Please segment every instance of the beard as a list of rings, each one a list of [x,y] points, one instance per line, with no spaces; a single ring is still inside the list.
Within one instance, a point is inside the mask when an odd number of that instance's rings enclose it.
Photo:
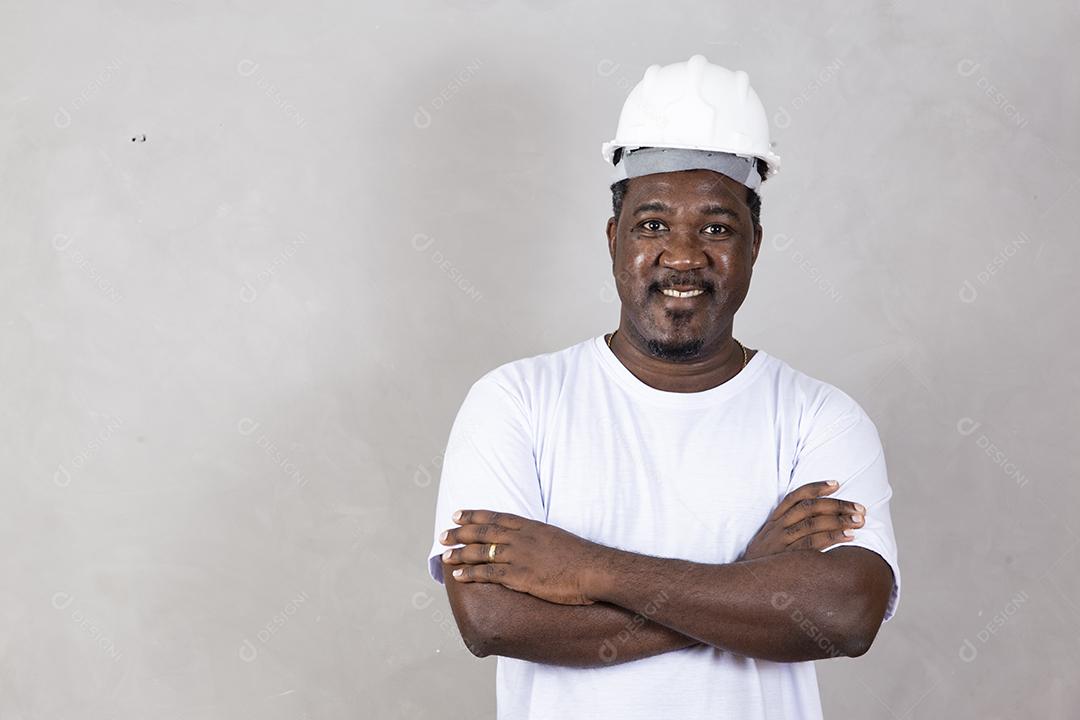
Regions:
[[[661,360],[676,362],[691,360],[697,358],[705,343],[705,338],[698,336],[675,339],[659,339],[655,337],[646,338],[646,346],[650,354]],[[684,334],[687,326],[694,316],[693,312],[669,312],[668,315],[677,334]]]

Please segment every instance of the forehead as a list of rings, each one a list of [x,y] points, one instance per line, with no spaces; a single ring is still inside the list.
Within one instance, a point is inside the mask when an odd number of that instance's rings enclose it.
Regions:
[[[663,173],[656,173],[634,177],[629,180],[624,198],[624,204],[631,205],[654,199],[662,199],[671,204],[683,204],[696,203],[704,201],[721,203],[735,208],[746,205],[747,190],[746,186],[720,173],[703,169],[697,169]]]

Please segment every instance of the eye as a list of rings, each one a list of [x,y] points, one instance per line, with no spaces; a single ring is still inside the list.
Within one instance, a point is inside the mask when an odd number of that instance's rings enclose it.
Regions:
[[[706,226],[705,230],[708,231],[712,228],[717,228],[718,230],[714,232],[709,232],[706,234],[727,234],[731,232],[730,228],[722,224],[714,223]]]
[[[649,232],[657,232],[664,228],[664,224],[658,220],[654,219],[650,219],[642,222],[639,227]]]

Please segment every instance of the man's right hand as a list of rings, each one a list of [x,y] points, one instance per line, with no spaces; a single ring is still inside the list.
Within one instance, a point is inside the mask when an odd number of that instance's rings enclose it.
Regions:
[[[831,498],[821,497],[836,491],[840,485],[827,481],[806,484],[789,493],[771,514],[738,560],[750,560],[788,551],[804,549],[819,550],[851,539],[845,532],[863,525],[865,509],[861,504]]]

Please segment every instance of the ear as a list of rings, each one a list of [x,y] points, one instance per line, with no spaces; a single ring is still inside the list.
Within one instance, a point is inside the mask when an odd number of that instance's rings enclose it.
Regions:
[[[763,234],[763,227],[759,224],[755,226],[755,233],[752,249],[752,267],[757,259]]]
[[[616,249],[617,225],[616,219],[613,215],[607,222],[606,231],[608,242],[609,254],[614,265]]]

